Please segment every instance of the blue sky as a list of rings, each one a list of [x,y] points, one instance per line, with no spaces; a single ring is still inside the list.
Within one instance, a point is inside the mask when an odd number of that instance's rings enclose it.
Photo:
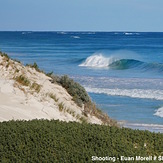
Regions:
[[[50,31],[156,31],[163,31],[163,0],[0,0],[0,31],[12,30],[11,31],[19,30]]]

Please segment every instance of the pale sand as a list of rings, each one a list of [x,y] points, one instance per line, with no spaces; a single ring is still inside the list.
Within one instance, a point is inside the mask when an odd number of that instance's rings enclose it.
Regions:
[[[82,108],[78,107],[74,102],[72,98],[62,86],[50,82],[50,78],[43,73],[38,72],[33,68],[23,66],[19,63],[11,60],[9,62],[5,61],[4,57],[0,56],[0,121],[19,120],[45,119],[53,119],[65,121],[79,121],[79,117],[84,117],[82,114]],[[20,75],[23,74],[30,80],[31,84],[35,82],[40,85],[41,85],[41,89],[39,93],[38,93],[33,89],[30,88],[30,86],[23,86],[19,83],[14,80],[13,78]],[[93,116],[88,115],[87,120],[91,123],[102,124],[101,120]],[[59,101],[56,101],[49,97],[49,93],[54,94]],[[64,107],[63,111],[59,111],[59,103],[63,103]],[[64,110],[69,110],[65,112]]]

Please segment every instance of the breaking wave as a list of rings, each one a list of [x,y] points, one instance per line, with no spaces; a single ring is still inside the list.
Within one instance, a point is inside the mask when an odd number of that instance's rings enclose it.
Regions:
[[[163,117],[163,107],[162,107],[158,109],[154,115],[161,117]]]
[[[102,68],[107,67],[110,66],[108,65],[114,62],[112,59],[114,58],[107,58],[102,55],[103,54],[97,54],[99,55],[94,55],[89,57],[85,60],[86,61],[81,64],[78,66],[93,67],[102,67],[100,68],[104,67]]]
[[[63,35],[68,33],[62,31],[61,32],[57,32],[57,34],[62,34]]]
[[[163,125],[159,124],[146,124],[132,123],[125,123],[121,125],[123,126],[123,127],[135,129],[144,130],[148,130],[152,132],[158,132],[163,133]]]
[[[71,38],[77,39],[81,38],[78,36],[71,36]]]
[[[123,34],[128,35],[141,35],[139,33],[131,32],[126,32]]]
[[[155,70],[153,71],[163,72],[163,64],[159,63],[148,63],[141,61],[133,59],[119,58],[121,59],[114,57],[105,57],[101,54],[97,54],[95,55],[89,56],[84,62],[79,65],[80,66],[96,68],[107,68],[121,70],[134,68],[138,68],[142,70],[148,71]]]
[[[159,90],[147,89],[149,90],[141,89],[120,89],[116,88],[116,89],[98,88],[95,88],[85,87],[86,91],[90,93],[105,94],[115,96],[125,96],[135,98],[152,99],[159,100],[163,100],[163,90]]]

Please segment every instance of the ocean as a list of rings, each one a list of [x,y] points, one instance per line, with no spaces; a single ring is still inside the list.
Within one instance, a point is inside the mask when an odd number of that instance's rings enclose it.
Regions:
[[[85,87],[91,98],[101,110],[105,112],[112,118],[117,120],[122,126],[137,129],[144,129],[156,132],[163,132],[163,33],[157,32],[44,32],[21,31],[17,32],[0,32],[0,50],[7,53],[12,58],[20,60],[24,64],[36,62],[40,68],[47,72],[53,71],[55,75],[62,75],[66,74]]]

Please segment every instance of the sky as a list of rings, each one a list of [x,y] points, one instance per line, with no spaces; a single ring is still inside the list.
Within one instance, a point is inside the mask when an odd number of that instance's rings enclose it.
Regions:
[[[128,31],[163,32],[163,0],[0,0],[0,31]]]

